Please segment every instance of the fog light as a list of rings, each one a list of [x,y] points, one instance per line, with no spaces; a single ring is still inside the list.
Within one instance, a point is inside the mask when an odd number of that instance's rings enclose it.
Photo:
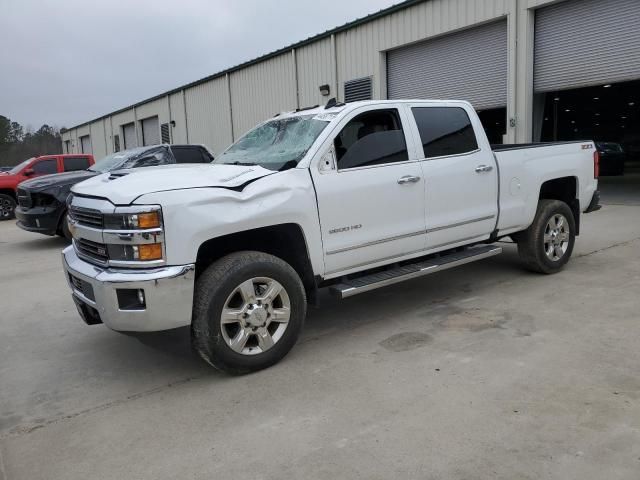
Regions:
[[[144,291],[143,289],[117,289],[116,291],[118,302],[119,310],[146,310],[146,301]]]

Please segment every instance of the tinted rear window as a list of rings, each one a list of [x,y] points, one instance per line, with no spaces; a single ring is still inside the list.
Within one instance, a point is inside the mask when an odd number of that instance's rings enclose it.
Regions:
[[[412,109],[419,130],[425,158],[461,154],[470,152],[478,149],[476,137],[469,118],[464,109],[455,107],[416,107]]]
[[[210,163],[213,159],[209,157],[203,149],[199,147],[171,147],[172,152],[178,164],[185,163]]]
[[[64,171],[68,172],[69,171],[73,171],[86,170],[90,165],[88,157],[63,157]]]

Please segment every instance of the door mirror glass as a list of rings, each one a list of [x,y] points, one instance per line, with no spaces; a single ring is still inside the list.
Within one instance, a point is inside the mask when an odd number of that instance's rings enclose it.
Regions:
[[[35,172],[33,168],[27,168],[29,169],[24,169],[26,170],[22,173],[26,176],[31,176],[35,174]]]

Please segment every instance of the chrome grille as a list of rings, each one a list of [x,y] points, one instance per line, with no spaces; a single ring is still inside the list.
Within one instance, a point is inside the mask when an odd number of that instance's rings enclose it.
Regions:
[[[93,288],[91,284],[79,278],[69,274],[69,278],[75,290],[76,290],[90,300],[95,301],[95,297]]]
[[[104,216],[100,211],[73,206],[71,206],[69,210],[69,216],[80,225],[96,228],[103,229],[104,220]]]
[[[106,265],[109,259],[107,245],[100,243],[91,241],[83,238],[74,239],[74,246],[79,255],[86,257],[88,260],[92,260],[102,265]]]
[[[21,188],[18,188],[17,191],[18,204],[22,207],[28,209],[32,207],[32,201],[31,197],[30,192]]]

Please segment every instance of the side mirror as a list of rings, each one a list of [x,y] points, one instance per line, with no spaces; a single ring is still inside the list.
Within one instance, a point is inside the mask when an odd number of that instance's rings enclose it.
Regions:
[[[336,166],[335,156],[335,152],[333,146],[321,157],[318,167],[320,173],[324,173],[335,170]]]
[[[25,170],[23,174],[28,177],[31,176],[32,176],[36,173],[35,172],[33,168],[29,168]]]

